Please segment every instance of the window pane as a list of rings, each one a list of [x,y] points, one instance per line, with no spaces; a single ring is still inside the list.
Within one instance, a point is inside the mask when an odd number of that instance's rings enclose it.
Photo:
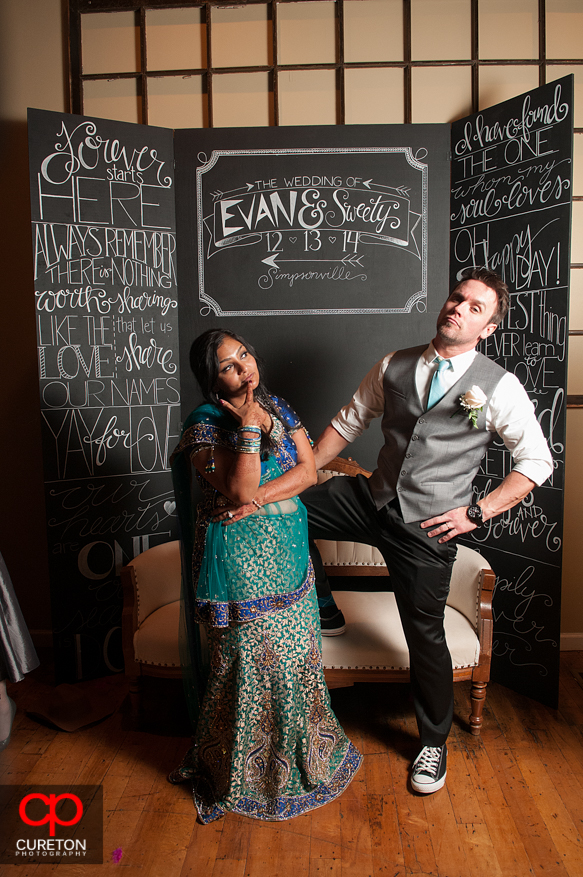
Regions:
[[[272,55],[272,36],[271,21],[268,20],[267,7],[261,4],[244,8],[230,9],[212,8],[212,59],[213,67],[257,66],[270,64]]]
[[[346,124],[378,124],[403,123],[404,115],[404,91],[403,70],[398,68],[381,69],[377,68],[367,68],[363,69],[346,69],[345,74],[345,94]]]
[[[575,105],[574,122],[574,127],[583,127],[583,66],[574,66],[553,65],[547,67],[547,82],[550,82],[569,74],[574,74],[574,101]]]
[[[371,61],[403,61],[403,0],[344,0],[344,53],[346,62]]]
[[[142,122],[140,102],[138,98],[137,83],[135,79],[121,79],[119,80],[104,80],[88,81],[84,83],[84,114],[96,117],[130,122],[135,123]]]
[[[479,3],[479,58],[484,59],[537,59],[539,55],[538,46],[538,0],[498,0],[490,0]]]
[[[572,205],[572,219],[571,242],[571,262],[576,263],[583,264],[583,202],[574,201]]]
[[[574,156],[573,179],[573,195],[583,196],[583,133],[575,133],[574,138]]]
[[[337,95],[335,70],[302,70],[298,71],[282,71],[279,77],[280,125],[303,125],[326,124],[333,125],[337,123]]]
[[[147,10],[146,17],[147,63],[148,70],[164,70],[200,68],[206,65],[206,26],[202,20],[201,10],[197,8],[183,9]]]
[[[570,301],[569,328],[583,330],[583,269],[572,269],[570,273]]]
[[[336,63],[335,6],[334,2],[279,3],[278,10],[278,59],[280,64]]]
[[[479,100],[480,109],[489,107],[523,93],[538,86],[538,68],[534,66],[529,67],[523,66],[496,66],[494,67],[481,67],[479,74],[480,79]]]
[[[412,16],[412,60],[465,60],[471,58],[471,0],[412,0],[411,8]]]
[[[546,49],[548,58],[577,59],[582,57],[583,47],[583,5],[580,0],[546,0]]]
[[[203,91],[203,81],[201,76],[175,77],[157,77],[148,79],[148,110],[149,124],[163,127],[178,128],[204,127],[208,124],[207,99]]]
[[[412,68],[412,122],[417,123],[447,123],[463,117],[471,112],[471,72],[469,67],[429,67],[425,68]]]
[[[219,74],[213,75],[213,125],[219,127],[268,126],[273,123],[272,104],[272,97],[269,90],[269,74],[261,72],[253,73]]]
[[[135,12],[116,12],[112,13],[87,14],[81,15],[82,29],[82,57],[84,74],[135,72],[140,69],[139,29],[136,25]]]
[[[573,395],[579,395],[583,394],[583,336],[570,336],[569,341],[568,370],[567,389],[568,394]]]

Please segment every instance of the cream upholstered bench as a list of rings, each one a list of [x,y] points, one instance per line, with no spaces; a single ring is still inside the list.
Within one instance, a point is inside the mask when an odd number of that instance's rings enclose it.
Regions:
[[[122,630],[125,671],[130,681],[130,695],[134,717],[139,718],[141,676],[181,677],[178,638],[180,603],[180,551],[178,542],[174,541],[147,549],[120,571],[124,594]],[[409,675],[408,652],[393,594],[356,591],[335,591],[334,595],[347,620],[347,633],[338,637],[323,637],[323,659],[326,678],[330,688],[351,685],[359,681],[406,681]],[[470,721],[472,734],[479,735],[482,721],[481,716],[490,669],[492,634],[491,601],[495,578],[487,562],[477,552],[460,545],[454,568],[445,619],[446,635],[454,666],[454,680],[472,680],[471,692],[472,710]],[[346,576],[371,575],[388,576],[387,570],[379,550],[359,543],[319,541],[319,545],[328,574]],[[351,461],[336,459],[325,473],[319,473],[320,480],[340,474],[370,474]]]
[[[141,708],[141,681],[143,675],[171,678],[180,678],[179,631],[181,576],[180,544],[177,540],[149,548],[135,558],[121,570],[124,604],[122,615],[122,639],[125,673],[130,683],[130,700],[134,722],[139,723]]]
[[[345,616],[347,627],[344,635],[323,638],[323,660],[326,679],[330,688],[348,686],[360,681],[397,682],[409,679],[409,654],[393,592],[333,591],[337,604]],[[445,630],[454,670],[454,681],[471,680],[471,702],[470,729],[472,734],[479,735],[482,723],[482,713],[490,671],[492,644],[492,598],[496,577],[487,561],[477,552],[464,546],[459,546],[452,577],[445,615]],[[327,574],[356,577],[365,575],[389,576],[382,557],[376,548],[358,543],[317,540]],[[350,460],[335,459],[325,471],[319,472],[319,482],[340,475],[371,474]]]

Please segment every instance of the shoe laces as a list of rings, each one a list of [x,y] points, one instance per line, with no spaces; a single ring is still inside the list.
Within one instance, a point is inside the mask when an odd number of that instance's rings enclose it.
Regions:
[[[415,765],[415,772],[426,771],[434,775],[437,771],[442,751],[442,747],[424,747],[421,752]]]

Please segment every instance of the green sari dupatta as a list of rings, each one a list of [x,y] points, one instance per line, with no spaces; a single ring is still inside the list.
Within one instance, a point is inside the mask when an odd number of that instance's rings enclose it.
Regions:
[[[209,672],[208,653],[202,642],[200,625],[194,621],[194,611],[195,585],[192,580],[192,557],[195,538],[196,506],[193,500],[192,467],[188,454],[183,451],[174,456],[171,466],[179,526],[182,574],[181,583],[181,600],[179,630],[179,650],[184,690],[193,733],[196,729]]]
[[[252,621],[292,606],[307,594],[313,581],[307,538],[307,512],[298,497],[268,504],[241,520],[227,526],[212,517],[211,511],[226,501],[192,466],[191,453],[207,448],[219,446],[235,452],[237,437],[237,423],[229,414],[209,404],[203,404],[191,413],[185,423],[181,440],[172,457],[171,463],[181,540],[182,578],[180,629],[180,654],[186,698],[193,729],[197,722],[210,670],[204,625],[221,628]],[[273,480],[296,464],[296,450],[290,431],[301,427],[292,411],[281,408],[281,420],[274,419],[272,434],[277,449],[261,461],[261,483]],[[202,488],[202,497],[198,505],[194,498],[193,472]]]

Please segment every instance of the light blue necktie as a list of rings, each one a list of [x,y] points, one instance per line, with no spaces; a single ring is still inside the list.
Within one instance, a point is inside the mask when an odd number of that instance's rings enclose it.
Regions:
[[[451,360],[442,358],[438,356],[432,361],[439,363],[433,375],[430,387],[427,404],[427,411],[434,407],[440,401],[447,391],[447,386],[445,385],[443,372],[447,369],[452,368]]]

